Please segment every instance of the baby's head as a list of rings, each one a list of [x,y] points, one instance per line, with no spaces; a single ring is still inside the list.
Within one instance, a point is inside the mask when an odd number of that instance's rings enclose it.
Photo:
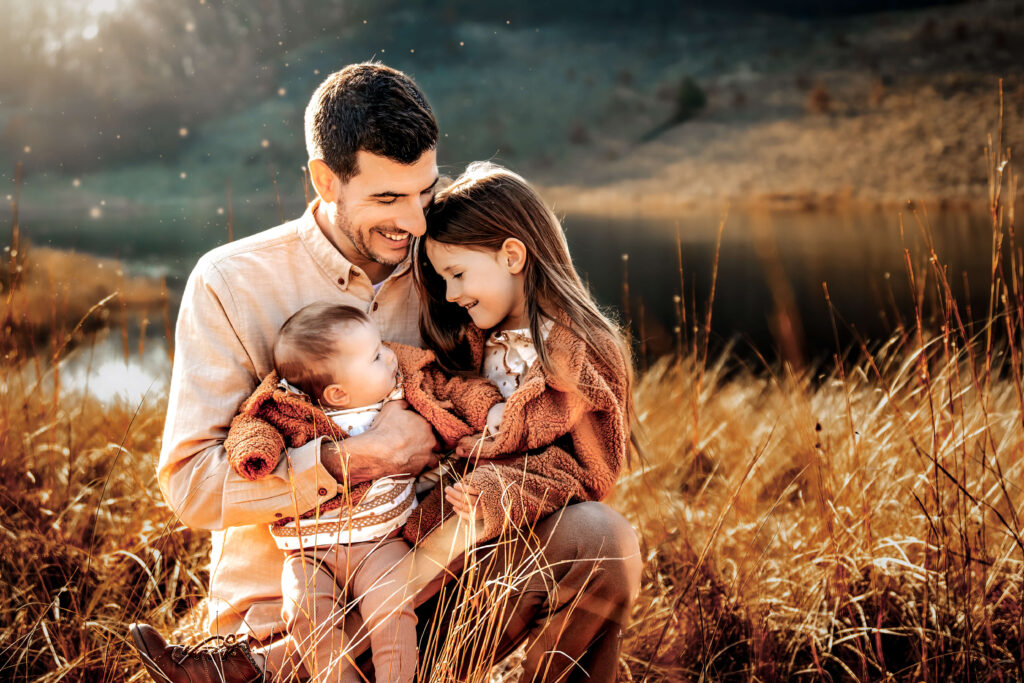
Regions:
[[[397,361],[394,352],[382,344],[379,331],[365,313],[351,306],[318,302],[304,307],[291,316],[282,326],[273,349],[274,366],[279,376],[303,391],[326,408],[341,409],[369,406],[383,400],[396,386],[398,375]]]

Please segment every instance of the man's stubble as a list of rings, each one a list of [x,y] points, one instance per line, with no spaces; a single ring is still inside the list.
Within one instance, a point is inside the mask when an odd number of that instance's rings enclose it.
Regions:
[[[334,230],[345,237],[360,257],[378,264],[386,266],[396,266],[405,259],[407,252],[400,257],[390,258],[374,252],[367,241],[367,236],[371,235],[374,230],[383,229],[394,229],[393,225],[376,225],[368,229],[365,235],[354,227],[348,213],[346,205],[339,199],[336,203],[335,219],[332,223]]]

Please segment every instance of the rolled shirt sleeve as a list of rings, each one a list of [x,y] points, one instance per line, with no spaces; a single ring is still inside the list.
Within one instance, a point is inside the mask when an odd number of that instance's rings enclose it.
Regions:
[[[254,390],[266,360],[273,337],[262,341],[266,348],[260,350],[263,358],[255,359],[241,337],[238,325],[246,320],[246,312],[238,311],[228,286],[214,264],[202,259],[189,279],[184,292],[175,335],[175,355],[158,477],[163,494],[183,523],[193,528],[214,529],[264,523],[310,510],[337,492],[337,483],[319,461],[319,440],[289,450],[272,475],[255,482],[239,476],[230,466],[222,444],[238,406]]]

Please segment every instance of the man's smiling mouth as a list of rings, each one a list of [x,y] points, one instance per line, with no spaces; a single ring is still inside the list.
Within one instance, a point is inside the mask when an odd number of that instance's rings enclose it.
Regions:
[[[388,232],[380,230],[377,233],[390,241],[395,242],[404,242],[408,240],[409,234],[408,232]]]

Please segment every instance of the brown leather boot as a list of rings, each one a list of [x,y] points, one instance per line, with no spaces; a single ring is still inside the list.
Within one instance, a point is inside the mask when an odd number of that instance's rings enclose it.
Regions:
[[[131,624],[129,628],[138,656],[156,683],[263,683],[265,679],[264,673],[254,660],[247,639],[234,636],[212,636],[194,646],[188,647],[168,644],[158,631],[146,624]]]

